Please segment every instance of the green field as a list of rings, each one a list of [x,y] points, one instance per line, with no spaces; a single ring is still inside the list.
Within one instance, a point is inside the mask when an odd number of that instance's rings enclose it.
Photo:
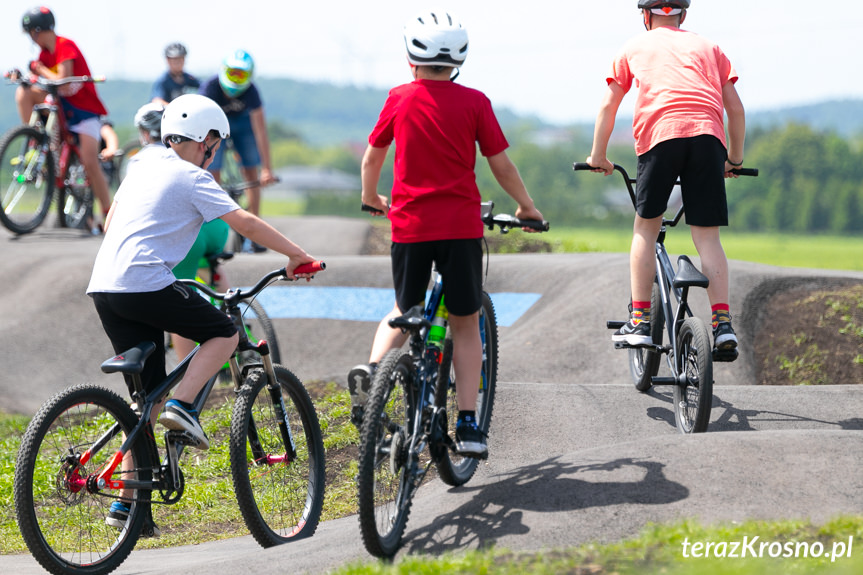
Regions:
[[[762,234],[722,231],[722,242],[729,259],[747,261],[778,266],[863,271],[863,238],[819,235]],[[542,237],[551,243],[555,252],[628,252],[631,239],[631,229],[572,228],[557,230],[553,228]],[[687,228],[668,230],[666,246],[670,254],[684,254],[697,255]]]

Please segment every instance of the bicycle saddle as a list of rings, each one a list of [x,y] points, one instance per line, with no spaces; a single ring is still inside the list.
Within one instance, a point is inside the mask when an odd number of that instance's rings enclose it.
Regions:
[[[700,272],[686,255],[681,255],[678,259],[678,269],[675,275],[672,283],[675,288],[687,287],[701,287],[706,288],[709,284],[709,279]]]
[[[421,329],[430,327],[430,322],[423,317],[423,308],[420,304],[413,307],[401,316],[389,320],[388,323],[392,328],[398,328],[407,331],[416,331]]]
[[[156,344],[150,341],[146,341],[106,361],[101,364],[101,370],[107,374],[118,372],[132,374],[138,374],[142,373],[145,361],[156,350]]]

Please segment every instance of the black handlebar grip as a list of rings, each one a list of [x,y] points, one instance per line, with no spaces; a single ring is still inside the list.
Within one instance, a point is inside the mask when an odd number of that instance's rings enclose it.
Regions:
[[[573,171],[587,171],[597,169],[585,162],[575,162],[573,165]]]
[[[754,177],[759,175],[759,170],[752,168],[739,168],[731,170],[731,173],[741,176],[752,176]]]
[[[544,220],[520,220],[520,227],[525,227],[533,229],[544,232],[549,230],[550,226],[548,221]]]
[[[385,213],[384,212],[374,207],[364,203],[362,203],[361,208],[362,211],[368,212],[374,215],[382,215]]]

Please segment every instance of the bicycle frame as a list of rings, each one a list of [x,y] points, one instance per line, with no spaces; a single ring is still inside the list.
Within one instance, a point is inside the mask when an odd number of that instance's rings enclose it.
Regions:
[[[69,131],[63,110],[62,103],[57,90],[58,86],[47,86],[48,93],[43,103],[34,106],[29,125],[34,127],[43,129],[49,136],[50,145],[57,158],[57,168],[55,174],[55,190],[62,190],[65,186],[65,179],[70,160],[73,154],[80,159],[81,155],[73,133]],[[47,112],[47,116],[43,122],[43,112]]]

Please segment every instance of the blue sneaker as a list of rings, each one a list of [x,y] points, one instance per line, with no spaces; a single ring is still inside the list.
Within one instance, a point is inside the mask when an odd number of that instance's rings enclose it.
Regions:
[[[456,452],[461,456],[483,459],[487,458],[488,454],[488,450],[484,434],[478,427],[476,422],[473,418],[471,421],[459,420],[456,430]]]
[[[187,436],[191,441],[189,442],[191,446],[206,451],[209,447],[209,440],[200,425],[197,411],[188,409],[182,405],[179,401],[172,399],[166,403],[165,409],[160,417],[160,421],[167,429],[186,432]]]
[[[119,501],[114,501],[109,509],[109,513],[105,520],[106,525],[118,529],[124,528],[130,512],[129,507],[125,504]],[[153,522],[151,517],[147,517],[142,528],[142,536],[155,538],[160,537],[161,533],[160,529]]]

